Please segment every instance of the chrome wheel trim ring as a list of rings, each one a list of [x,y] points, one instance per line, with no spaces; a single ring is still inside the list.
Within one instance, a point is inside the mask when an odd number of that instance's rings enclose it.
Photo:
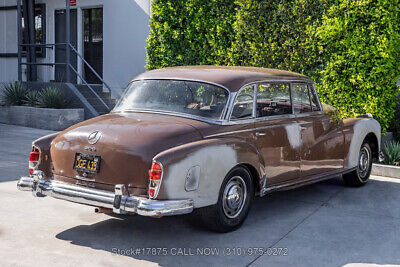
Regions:
[[[222,200],[223,211],[226,217],[232,219],[237,217],[242,211],[246,201],[247,195],[247,187],[245,182],[242,177],[238,176],[233,176],[227,183],[224,189]]]
[[[370,166],[370,162],[371,158],[370,152],[365,146],[361,148],[360,153],[358,165],[358,172],[361,179],[361,180],[365,181],[365,179],[369,171]]]

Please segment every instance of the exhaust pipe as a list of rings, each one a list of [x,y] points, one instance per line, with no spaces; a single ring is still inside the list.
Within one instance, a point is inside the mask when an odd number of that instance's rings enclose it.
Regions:
[[[95,213],[103,213],[108,214],[106,213],[111,213],[114,211],[111,209],[100,207],[96,207],[95,209]]]
[[[21,177],[17,184],[17,188],[22,191],[32,191],[34,186],[34,179],[31,177]]]

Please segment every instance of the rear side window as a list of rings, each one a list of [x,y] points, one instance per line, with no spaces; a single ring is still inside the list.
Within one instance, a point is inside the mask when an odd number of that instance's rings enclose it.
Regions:
[[[240,119],[245,119],[252,118],[253,116],[254,94],[254,88],[253,86],[249,86],[240,91],[235,101],[231,116],[231,119],[235,120]]]
[[[312,111],[310,97],[309,90],[309,86],[306,84],[292,84],[293,101],[294,109],[295,113],[303,113],[310,112]]]
[[[280,115],[288,114],[292,114],[292,108],[290,96],[290,89],[289,84],[281,83],[262,83],[257,86],[257,100],[256,111],[257,117],[264,117]]]

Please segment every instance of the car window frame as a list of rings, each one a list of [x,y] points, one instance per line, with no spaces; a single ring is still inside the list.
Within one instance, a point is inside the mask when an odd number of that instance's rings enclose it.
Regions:
[[[257,102],[257,98],[258,86],[261,84],[266,84],[264,83],[273,84],[287,84],[289,87],[289,95],[290,99],[291,107],[292,112],[289,114],[284,114],[269,116],[259,117],[255,116],[255,121],[261,121],[269,119],[273,119],[289,117],[293,117],[294,113],[293,98],[291,82],[287,81],[261,81],[256,83],[255,84],[256,89],[255,87],[256,92],[254,93],[256,94],[255,105]],[[254,108],[256,114],[256,104]]]
[[[237,91],[234,98],[232,98],[232,103],[230,104],[230,108],[228,122],[235,124],[236,123],[240,123],[253,122],[256,117],[255,118],[256,110],[256,104],[255,106],[256,100],[256,83],[252,84],[248,84],[244,86]],[[245,118],[233,119],[232,116],[233,111],[235,103],[241,92],[250,87],[254,88],[253,89],[253,97],[252,114],[251,118]]]
[[[314,110],[316,111],[312,110],[312,112],[322,112],[323,110],[323,108],[319,98],[318,92],[316,91],[315,84],[313,83],[309,83],[309,95],[311,92],[312,91],[316,97],[317,101],[317,105],[319,108],[319,110]],[[312,101],[311,98],[311,94],[310,97],[310,101]],[[313,109],[313,105],[312,108]]]
[[[309,84],[305,82],[293,82],[292,85],[292,96],[294,96],[294,93],[293,87],[296,85],[305,86],[303,85],[307,86],[307,92],[309,103],[310,109],[311,111],[306,112],[302,112],[296,113],[295,110],[294,101],[294,97],[293,97],[292,101],[293,100],[292,106],[293,114],[297,115],[308,114],[313,112],[312,109],[311,99],[310,95]]]
[[[316,92],[315,85],[314,83],[305,82],[301,82],[295,81],[297,82],[291,82],[291,86],[292,96],[293,94],[293,86],[301,84],[302,85],[307,85],[308,89],[308,95],[310,103],[311,111],[302,113],[295,113],[294,106],[294,98],[293,101],[292,106],[293,114],[295,114],[297,116],[309,115],[323,113],[323,109],[320,101],[318,93]],[[312,90],[315,94],[317,99],[317,105],[319,108],[319,110],[313,110],[313,107],[311,101],[311,92]]]

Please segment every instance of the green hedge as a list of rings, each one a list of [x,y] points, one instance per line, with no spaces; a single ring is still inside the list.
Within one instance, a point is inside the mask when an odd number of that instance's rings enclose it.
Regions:
[[[228,54],[234,38],[234,32],[232,26],[235,20],[236,13],[235,8],[237,6],[233,0],[152,0],[152,11],[150,23],[150,34],[148,39],[147,52],[147,68],[152,69],[170,66],[207,64],[224,65],[228,64]]]
[[[285,69],[305,74],[313,78],[323,101],[338,108],[342,117],[349,117],[370,112],[381,124],[384,132],[387,128],[390,120],[393,116],[397,93],[395,83],[400,73],[400,7],[399,0],[249,0],[187,0],[153,0],[152,5],[152,16],[147,49],[149,69],[171,66],[204,64],[258,66]]]
[[[343,0],[336,4],[331,6],[323,16],[322,25],[313,29],[316,36],[315,41],[319,44],[323,62],[317,84],[322,100],[337,107],[343,117],[351,117],[359,114],[372,113],[381,124],[383,131],[387,129],[394,114],[398,91],[396,82],[400,74],[400,5],[398,0],[365,0],[361,1]]]
[[[277,0],[273,1],[263,0],[238,0],[237,18],[234,24],[234,29],[236,34],[230,55],[230,64],[237,65],[256,66],[283,69],[303,73],[311,74],[316,72],[321,63],[320,59],[316,57],[318,47],[312,42],[310,42],[310,34],[307,28],[312,28],[314,23],[322,18],[324,11],[327,7],[327,1],[311,0]]]

